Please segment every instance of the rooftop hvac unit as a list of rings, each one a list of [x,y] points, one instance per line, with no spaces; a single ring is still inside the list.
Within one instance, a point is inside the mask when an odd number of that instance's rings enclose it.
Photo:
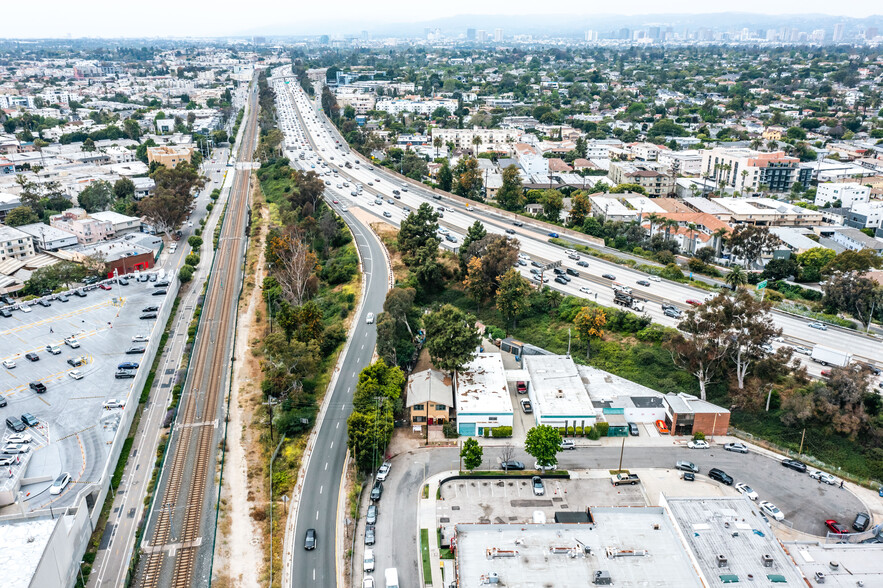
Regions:
[[[763,554],[761,557],[761,561],[764,567],[772,567],[773,565],[773,558],[771,555],[767,554]]]
[[[722,555],[723,554],[719,554],[716,556],[717,566],[720,568],[727,567],[728,563],[726,556]]]
[[[609,571],[599,570],[594,573],[593,584],[598,585],[612,585],[612,581]]]
[[[494,584],[499,584],[500,580],[498,574],[495,572],[490,572],[481,576],[481,585]]]

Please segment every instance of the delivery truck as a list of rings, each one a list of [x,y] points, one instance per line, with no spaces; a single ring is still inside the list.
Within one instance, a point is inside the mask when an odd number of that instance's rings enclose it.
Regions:
[[[813,349],[811,355],[812,360],[824,366],[828,366],[845,367],[851,362],[852,358],[851,354],[825,347],[817,344]]]

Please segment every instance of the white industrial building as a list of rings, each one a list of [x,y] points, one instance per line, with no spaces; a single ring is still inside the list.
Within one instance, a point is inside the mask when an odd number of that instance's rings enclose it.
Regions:
[[[845,183],[833,182],[831,183],[822,183],[818,185],[814,203],[819,206],[828,206],[836,201],[840,201],[840,206],[846,208],[850,208],[856,203],[869,201],[870,193],[870,187],[855,183]]]
[[[500,426],[513,426],[513,406],[508,389],[502,357],[499,353],[479,353],[470,363],[457,373],[455,400],[456,404],[458,432],[464,436],[482,436],[485,429]]]
[[[528,393],[533,405],[533,414],[537,424],[558,427],[587,427],[595,425],[596,413],[588,393],[586,383],[573,359],[566,355],[528,355],[523,358],[523,365],[529,375],[529,384]]]

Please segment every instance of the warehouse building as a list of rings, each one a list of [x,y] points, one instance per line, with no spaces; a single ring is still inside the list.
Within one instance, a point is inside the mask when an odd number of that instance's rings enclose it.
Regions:
[[[501,355],[497,353],[480,353],[456,375],[456,406],[458,431],[461,436],[483,436],[485,430],[501,426],[513,427],[513,408],[506,380],[506,374]]]
[[[558,427],[587,427],[595,425],[596,415],[586,385],[578,367],[569,355],[528,355],[523,358],[523,367],[527,371],[530,384],[529,395],[533,405],[533,414],[537,424]]]

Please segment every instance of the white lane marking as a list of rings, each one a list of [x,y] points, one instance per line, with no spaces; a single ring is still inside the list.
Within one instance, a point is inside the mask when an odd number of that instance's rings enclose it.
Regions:
[[[316,520],[320,519],[319,518],[319,512],[317,509],[316,516]]]
[[[324,485],[320,485],[320,494],[322,494],[323,493]],[[326,470],[327,468],[327,463],[326,465]]]
[[[332,441],[329,447],[329,449],[333,448],[333,446],[334,442]]]

